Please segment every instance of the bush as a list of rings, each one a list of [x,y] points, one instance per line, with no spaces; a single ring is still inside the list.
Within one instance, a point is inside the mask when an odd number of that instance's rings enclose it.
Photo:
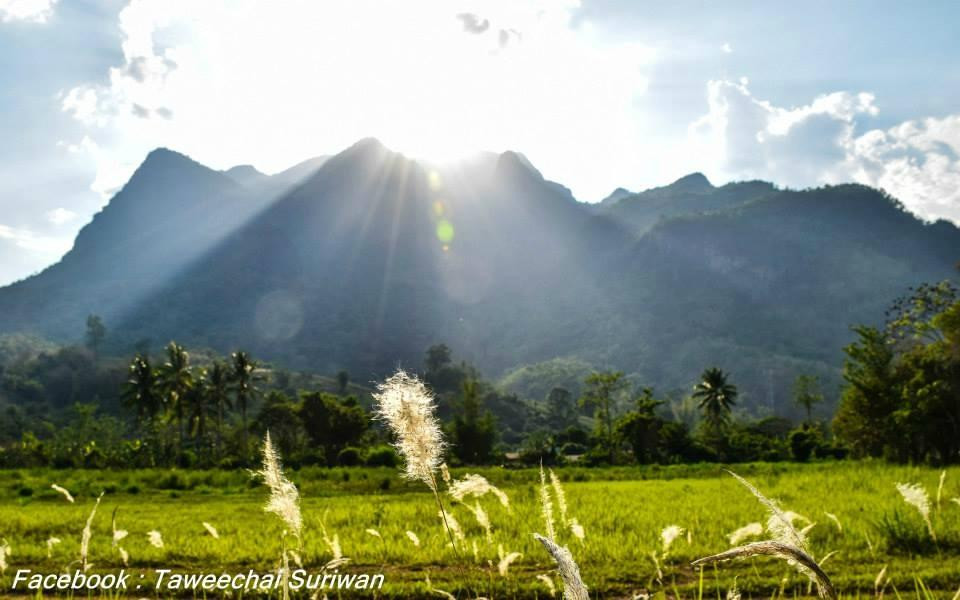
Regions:
[[[361,452],[358,448],[352,447],[346,447],[337,454],[337,463],[342,466],[356,466],[361,464]]]
[[[390,446],[382,445],[370,449],[367,456],[366,465],[370,466],[387,467],[397,467],[400,463],[400,459],[394,448]]]
[[[791,431],[788,437],[788,442],[792,456],[796,461],[805,462],[811,458],[821,445],[821,437],[818,431],[802,427]]]

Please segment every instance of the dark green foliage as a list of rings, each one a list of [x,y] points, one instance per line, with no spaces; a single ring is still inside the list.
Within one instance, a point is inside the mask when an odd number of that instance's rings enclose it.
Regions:
[[[795,461],[805,462],[811,459],[823,443],[822,437],[818,430],[806,427],[802,427],[790,432],[788,440],[791,455]]]
[[[341,466],[359,466],[362,462],[362,454],[360,449],[353,447],[347,447],[337,452],[337,464]]]
[[[385,467],[396,467],[401,464],[400,458],[394,447],[387,445],[380,445],[372,448],[368,451],[365,464],[368,466]]]
[[[312,446],[322,449],[329,459],[335,459],[345,447],[359,443],[369,425],[368,416],[353,397],[341,398],[331,394],[320,392],[309,392],[302,394],[299,415]]]
[[[713,367],[705,370],[701,376],[701,380],[694,387],[693,397],[699,401],[699,408],[703,411],[706,423],[711,429],[719,430],[727,424],[731,408],[735,405],[738,392],[736,386],[728,382],[728,375],[718,368]]]
[[[452,450],[461,464],[486,464],[492,457],[497,435],[495,421],[491,412],[485,409],[480,394],[479,384],[474,380],[465,380],[462,385],[462,393],[460,399],[460,409],[457,413],[450,428],[452,446]]]

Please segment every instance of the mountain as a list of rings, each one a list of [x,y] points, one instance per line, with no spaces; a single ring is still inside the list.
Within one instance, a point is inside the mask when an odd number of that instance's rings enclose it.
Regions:
[[[168,149],[152,152],[127,184],[82,231],[65,259],[34,277],[0,289],[0,332],[25,331],[60,340],[79,340],[87,313],[101,314],[108,327],[107,351],[125,354],[149,344],[156,351],[170,339],[223,352],[241,348],[282,365],[327,373],[346,367],[356,380],[370,380],[400,365],[417,369],[427,346],[442,342],[490,375],[515,373],[523,365],[542,365],[523,372],[549,375],[552,365],[622,369],[643,385],[685,393],[704,367],[717,365],[730,370],[746,407],[786,411],[791,380],[799,373],[820,374],[832,395],[851,323],[878,323],[889,303],[911,285],[952,277],[960,251],[960,230],[948,222],[923,223],[882,192],[854,184],[790,192],[759,181],[714,186],[701,174],[692,174],[664,187],[620,196],[600,206],[580,204],[565,186],[546,180],[521,153],[487,153],[448,166],[413,161],[368,138],[332,157],[314,159],[271,177],[244,166],[216,172]]]
[[[771,183],[759,181],[739,182],[731,183],[715,188],[702,173],[694,173],[681,178],[669,185],[633,194],[619,188],[600,205],[602,211],[627,225],[639,235],[648,231],[660,220],[678,216],[726,210],[765,197],[777,191]]]

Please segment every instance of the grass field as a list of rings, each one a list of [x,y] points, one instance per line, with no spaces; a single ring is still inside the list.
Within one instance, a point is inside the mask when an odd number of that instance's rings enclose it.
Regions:
[[[136,573],[162,567],[182,571],[230,571],[276,568],[281,551],[281,522],[261,509],[268,493],[243,471],[0,471],[0,544],[4,538],[11,549],[0,589],[9,591],[16,568],[56,572],[79,560],[81,533],[99,492],[106,491],[93,523],[88,555],[94,572],[116,570],[122,565],[118,550],[112,546],[111,516],[116,509],[116,527],[130,532],[119,544],[129,553],[129,566]],[[322,534],[336,535],[348,563],[341,571],[386,573],[380,597],[440,596],[426,585],[427,576],[435,589],[491,598],[549,597],[548,585],[536,575],[553,575],[552,562],[531,534],[545,531],[538,495],[539,473],[535,470],[485,469],[454,470],[454,478],[478,471],[509,495],[509,511],[489,494],[479,500],[493,524],[490,538],[465,505],[455,503],[449,510],[463,528],[464,540],[458,542],[460,560],[448,544],[433,497],[421,484],[402,481],[393,469],[309,469],[287,473],[300,489],[304,519],[303,561],[308,568],[326,563],[333,555]],[[764,509],[752,495],[716,465],[556,470],[565,487],[569,515],[585,527],[583,542],[558,525],[558,541],[570,548],[593,597],[618,598],[644,593],[691,598],[724,596],[734,581],[745,597],[804,596],[812,593],[805,579],[783,563],[758,558],[707,568],[702,577],[688,565],[691,560],[728,549],[728,534],[749,523],[766,521]],[[787,508],[817,523],[810,531],[811,551],[820,559],[833,551],[823,566],[843,596],[875,596],[877,575],[886,567],[883,587],[885,594],[953,598],[960,586],[960,501],[960,467],[947,470],[939,509],[935,502],[941,471],[927,468],[848,462],[804,465],[740,464],[734,469]],[[918,482],[928,490],[933,504],[932,521],[939,542],[933,543],[917,510],[903,502],[895,482]],[[664,556],[660,531],[675,524],[690,532],[677,538]],[[522,553],[502,577],[498,570],[499,549]],[[65,487],[77,498],[73,505],[49,487],[53,482]],[[155,529],[162,535],[163,549],[149,544],[147,533]],[[205,531],[204,521],[217,529],[219,540]],[[416,547],[405,532],[413,531],[421,542]],[[62,539],[48,551],[47,539]],[[930,592],[916,592],[921,582]]]

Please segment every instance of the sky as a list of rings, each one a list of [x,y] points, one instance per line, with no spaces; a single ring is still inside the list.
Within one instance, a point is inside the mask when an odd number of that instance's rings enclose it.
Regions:
[[[334,153],[367,136],[409,156],[437,161],[456,160],[477,151],[521,151],[549,178],[568,186],[581,201],[599,201],[617,187],[639,191],[700,170],[714,183],[757,178],[794,188],[856,181],[887,190],[921,218],[960,221],[960,35],[960,2],[722,2],[601,0],[0,0],[0,285],[22,278],[57,261],[70,247],[78,230],[109,201],[151,149],[167,146],[217,170],[245,163],[272,174],[309,157]]]

